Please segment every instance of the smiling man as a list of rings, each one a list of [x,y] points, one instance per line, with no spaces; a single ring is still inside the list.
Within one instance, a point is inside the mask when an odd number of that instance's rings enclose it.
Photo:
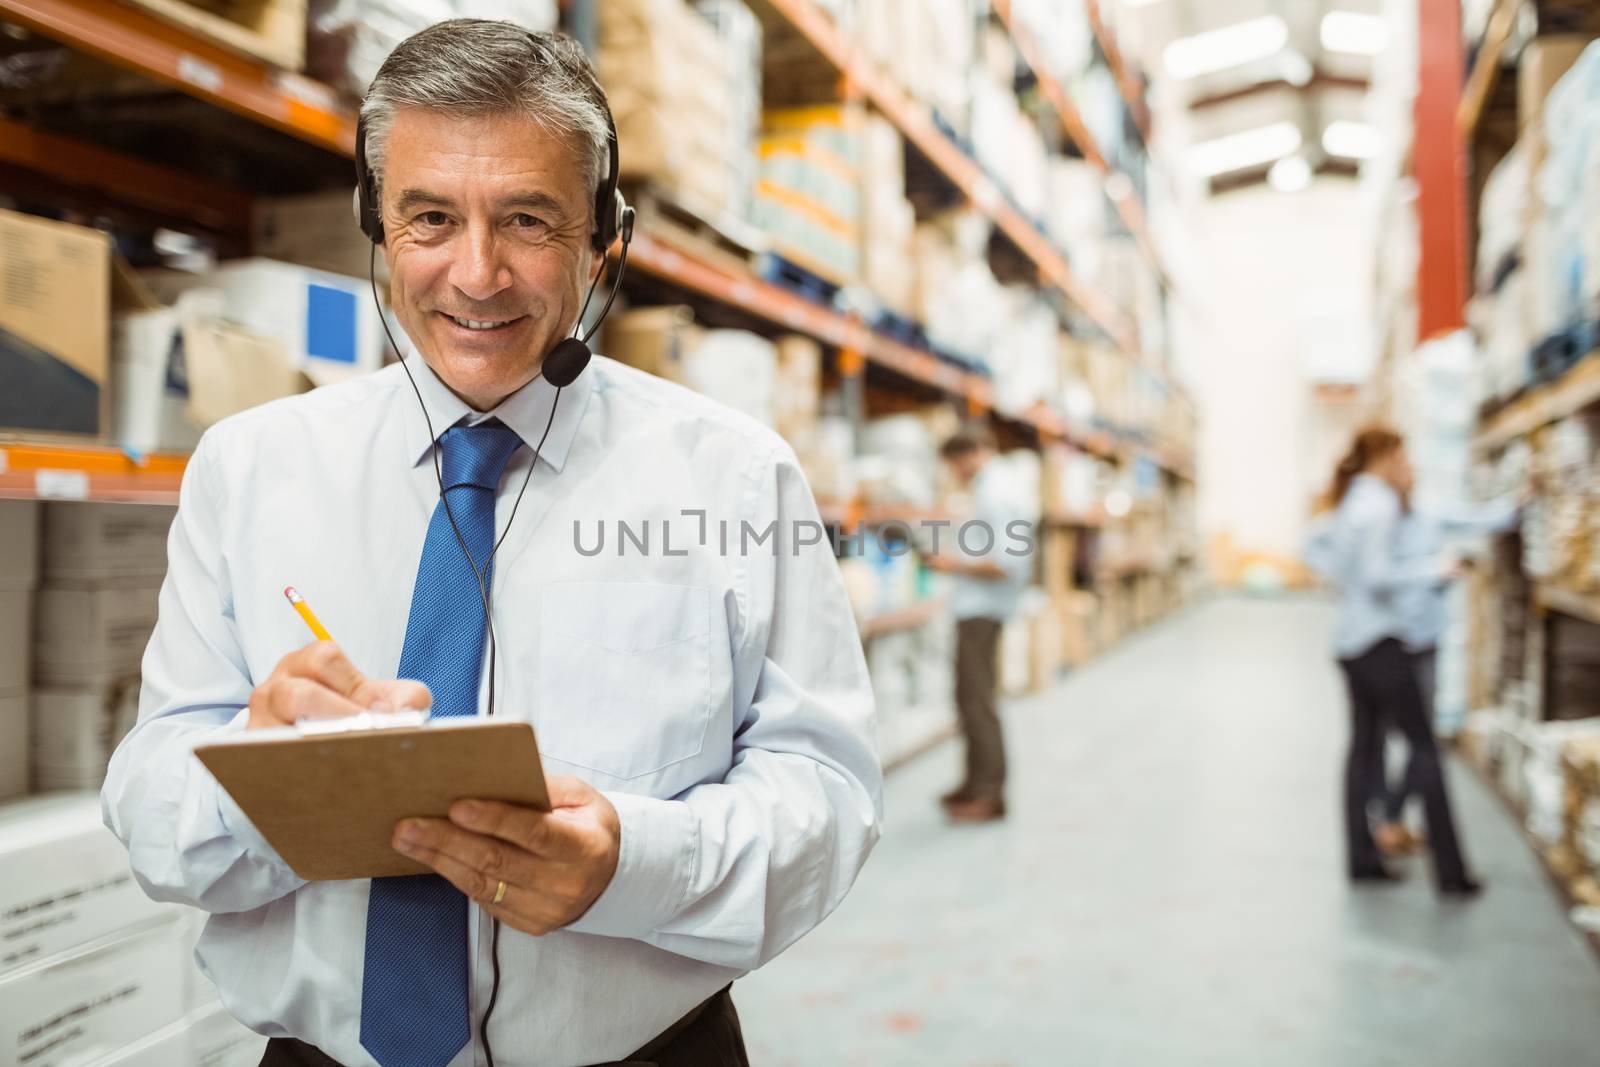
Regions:
[[[104,791],[105,810],[147,892],[211,912],[197,955],[233,1015],[272,1038],[263,1064],[440,1067],[625,1063],[713,1067],[747,1062],[728,985],[804,935],[842,900],[880,832],[881,782],[864,660],[837,568],[827,546],[782,533],[818,517],[791,450],[765,427],[685,391],[597,356],[573,381],[545,361],[576,328],[586,294],[603,270],[614,151],[606,102],[581,51],[567,39],[499,22],[455,19],[409,38],[385,62],[362,109],[369,231],[389,266],[391,304],[415,350],[401,367],[240,414],[207,432],[186,471],[156,630],[146,655],[139,723],[116,752]],[[408,878],[308,883],[298,879],[191,754],[196,745],[242,731],[364,711],[431,705],[434,715],[494,714],[535,724],[555,810],[462,801],[445,820],[409,820],[396,828],[393,846],[439,873]],[[574,541],[579,522],[680,523],[656,552],[583,554]],[[292,581],[341,641],[306,644],[279,592]],[[720,520],[778,529],[779,538],[730,553],[703,533]]]

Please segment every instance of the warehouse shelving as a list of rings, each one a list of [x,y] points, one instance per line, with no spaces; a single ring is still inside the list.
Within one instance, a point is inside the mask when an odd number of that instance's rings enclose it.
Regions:
[[[1476,58],[1461,94],[1457,114],[1457,124],[1463,135],[1469,139],[1477,128],[1501,72],[1501,61],[1523,0],[1496,0],[1478,49]]]
[[[927,108],[911,99],[905,91],[857,50],[856,46],[812,0],[762,0],[766,5],[789,22],[817,51],[943,173],[966,198],[989,217],[1034,264],[1046,282],[1080,306],[1131,359],[1139,356],[1136,339],[1120,312],[1107,298],[1077,277],[1048,238],[1008,202],[993,181],[935,123]]]
[[[177,504],[180,481],[188,458],[182,455],[158,454],[136,459],[113,447],[61,445],[0,440],[0,499],[55,499]]]
[[[1475,439],[1476,446],[1481,450],[1490,451],[1501,447],[1546,425],[1600,401],[1600,353],[1593,352],[1576,363],[1557,381],[1536,389],[1502,409],[1487,421]]]
[[[0,0],[0,16],[115,64],[339,154],[353,156],[355,115],[327,86],[235,53],[131,6],[107,0]],[[1095,317],[1127,354],[1135,353],[1125,325],[1101,295],[1081,284],[1046,237],[1006,202],[992,181],[935,126],[929,114],[861,56],[812,0],[766,0],[845,75],[859,84],[869,99],[1034,261],[1044,278]],[[735,276],[658,236],[637,234],[629,261],[648,273],[861,356],[878,365],[967,400],[970,410],[985,410],[991,405],[988,380],[868,330],[864,325],[753,276]],[[222,232],[239,232],[246,223],[249,200],[201,182],[167,182],[167,169],[144,164],[131,189],[146,190],[147,205],[186,215]],[[0,156],[56,176],[131,173],[126,167],[107,164],[116,154],[62,138],[30,132],[29,138],[10,138]],[[1109,459],[1138,452],[1104,431],[1080,430],[1043,411],[1025,414],[1001,413],[1051,439],[1065,440]],[[1175,475],[1192,477],[1188,456],[1164,450],[1156,459]],[[74,159],[82,163],[64,174]]]
[[[1087,161],[1101,173],[1107,195],[1153,269],[1164,279],[1166,275],[1147,225],[1142,206],[1134,192],[1133,183],[1126,175],[1114,169],[1095,141],[1080,113],[1059,80],[1050,70],[1031,34],[1013,18],[1011,0],[992,0],[992,7],[1010,35],[1024,61],[1031,70],[1062,126]],[[1119,90],[1126,92],[1121,83],[1127,72],[1117,73],[1121,59],[1112,69],[1119,82]],[[1106,51],[1104,38],[1101,51]]]
[[[1101,15],[1099,0],[1085,0],[1085,12],[1092,33],[1112,73],[1116,85],[1142,137],[1148,139],[1150,135],[1150,114],[1143,90],[1136,75],[1124,60],[1119,47]]]
[[[229,50],[179,26],[169,24],[139,8],[112,0],[0,0],[0,16],[86,53],[313,144],[349,156],[354,154],[355,116],[327,86]]]
[[[1582,592],[1569,589],[1557,584],[1542,583],[1535,586],[1533,590],[1534,606],[1545,611],[1554,611],[1600,625],[1600,594]]]

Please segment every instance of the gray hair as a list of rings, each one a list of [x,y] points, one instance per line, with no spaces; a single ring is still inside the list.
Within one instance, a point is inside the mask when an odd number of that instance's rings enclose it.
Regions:
[[[388,139],[397,110],[410,107],[470,117],[521,112],[547,131],[584,147],[585,180],[592,193],[609,167],[608,129],[606,97],[580,44],[563,34],[530,31],[512,22],[464,18],[444,21],[422,30],[401,42],[386,58],[372,82],[360,110],[366,133],[366,166],[381,190]]]

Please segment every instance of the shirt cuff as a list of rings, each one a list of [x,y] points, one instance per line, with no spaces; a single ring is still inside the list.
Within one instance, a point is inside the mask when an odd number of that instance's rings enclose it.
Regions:
[[[641,939],[656,930],[679,912],[692,879],[698,843],[695,814],[688,804],[627,793],[604,792],[618,813],[621,829],[618,866],[610,883],[587,912],[566,928],[574,932],[615,937]]]
[[[268,861],[288,872],[289,868],[236,802],[203,764],[199,771],[216,795],[216,809],[222,828],[246,854],[254,858]],[[249,709],[242,709],[223,729],[222,733],[243,735],[248,722]],[[197,737],[196,744],[209,739]]]

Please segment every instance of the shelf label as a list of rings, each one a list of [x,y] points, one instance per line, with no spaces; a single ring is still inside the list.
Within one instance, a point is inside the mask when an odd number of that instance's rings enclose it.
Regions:
[[[83,471],[39,469],[35,474],[35,491],[37,496],[44,499],[83,500],[89,496],[90,481],[87,473]]]
[[[209,92],[220,93],[223,87],[224,79],[221,69],[189,53],[181,53],[178,59],[177,71],[180,78]]]
[[[336,113],[340,110],[340,101],[333,91],[327,87],[296,74],[281,71],[275,79],[278,90],[286,96],[312,107],[331,114]]]
[[[1000,206],[1001,198],[997,188],[989,178],[981,177],[975,182],[972,195],[974,201],[983,212],[992,216]]]

